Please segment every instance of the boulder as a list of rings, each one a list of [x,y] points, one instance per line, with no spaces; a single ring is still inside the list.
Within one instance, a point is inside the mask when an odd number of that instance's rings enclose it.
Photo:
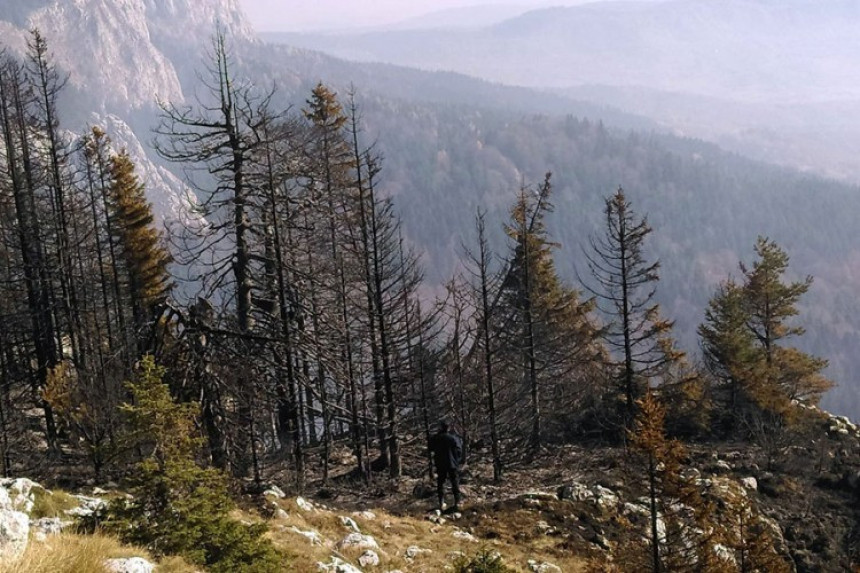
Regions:
[[[339,518],[342,525],[348,529],[356,533],[360,533],[360,529],[358,525],[355,520],[346,516],[342,516]]]
[[[314,546],[323,544],[323,540],[320,534],[313,530],[304,531],[294,526],[288,529],[288,530],[293,532],[304,537]]]
[[[353,513],[353,516],[361,518],[367,520],[375,520],[376,516],[373,512],[364,510],[366,511],[357,511]]]
[[[338,543],[338,548],[342,549],[347,548],[370,549],[378,549],[379,546],[376,540],[371,536],[358,533],[352,533],[348,535]]]
[[[365,568],[370,567],[375,567],[379,565],[380,561],[379,555],[375,552],[371,550],[367,550],[359,557],[358,561],[360,566]]]
[[[303,511],[310,512],[314,512],[315,508],[313,504],[306,500],[302,497],[296,497],[296,505]]]
[[[757,491],[758,487],[758,483],[756,477],[741,478],[741,485],[745,488],[752,491]]]
[[[529,570],[533,573],[562,573],[561,568],[553,564],[546,562],[539,562],[535,560],[529,560],[528,563]]]
[[[420,548],[420,547],[414,545],[408,547],[405,552],[405,558],[410,561],[425,553],[432,553],[432,550]]]
[[[30,526],[29,525],[29,518],[26,513],[16,511],[3,508],[0,512],[0,562],[17,558],[25,551],[27,546]]]
[[[36,540],[42,542],[46,540],[48,536],[60,534],[64,528],[71,524],[71,522],[65,522],[55,516],[54,518],[42,518],[30,523],[30,526],[33,531],[34,537]]]
[[[361,570],[351,564],[333,556],[330,563],[317,562],[318,571],[330,573],[362,573]]]
[[[75,498],[79,501],[80,506],[71,510],[66,511],[66,514],[77,517],[87,517],[91,516],[96,512],[106,508],[107,504],[103,499],[95,497],[91,497],[80,495],[76,495]]]
[[[278,486],[272,485],[267,488],[263,493],[263,496],[266,497],[270,496],[275,498],[282,499],[286,498],[286,494]]]
[[[478,541],[472,534],[461,530],[457,530],[452,533],[452,536],[458,539],[467,541],[477,543]]]
[[[110,559],[105,562],[105,567],[112,573],[153,573],[156,565],[140,557],[131,557],[133,558]]]
[[[34,489],[40,489],[44,490],[41,485],[26,478],[7,478],[0,481],[0,489],[6,490],[7,494],[11,501],[11,509],[29,514],[32,511],[35,501]],[[2,506],[2,500],[0,500],[0,506]]]

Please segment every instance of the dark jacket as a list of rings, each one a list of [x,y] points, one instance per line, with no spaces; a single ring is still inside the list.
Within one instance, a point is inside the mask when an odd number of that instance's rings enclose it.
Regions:
[[[444,472],[453,469],[459,469],[462,462],[462,441],[460,437],[450,432],[439,432],[431,437],[430,442],[430,449],[433,454],[437,471]]]

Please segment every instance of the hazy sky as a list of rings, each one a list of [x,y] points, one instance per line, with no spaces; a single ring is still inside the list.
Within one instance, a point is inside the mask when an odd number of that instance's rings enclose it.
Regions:
[[[476,5],[499,4],[509,4],[531,6],[563,5],[583,3],[588,0],[502,0],[498,3],[491,0],[240,0],[252,23],[258,31],[288,31],[329,28],[359,27],[391,23],[423,14],[448,8]]]

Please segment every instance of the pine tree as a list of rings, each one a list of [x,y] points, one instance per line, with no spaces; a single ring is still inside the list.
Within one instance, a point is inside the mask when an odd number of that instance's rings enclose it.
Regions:
[[[127,289],[132,315],[135,348],[133,354],[144,353],[153,350],[151,340],[155,330],[158,308],[165,300],[172,286],[167,267],[172,258],[164,247],[161,235],[155,228],[151,204],[146,199],[144,187],[135,173],[135,166],[127,153],[123,151],[110,159],[110,192],[114,223],[114,229],[128,279]]]
[[[783,278],[788,268],[788,256],[777,244],[765,238],[759,238],[755,248],[758,258],[750,268],[742,264],[743,282],[738,284],[731,280],[724,282],[709,303],[704,322],[699,329],[706,365],[718,384],[717,390],[727,395],[722,399],[727,411],[734,420],[743,412],[764,414],[774,417],[773,422],[790,414],[791,400],[801,400],[815,404],[832,383],[820,374],[828,362],[784,344],[786,340],[803,334],[803,328],[792,323],[791,319],[797,315],[797,303],[813,283],[811,276],[800,282],[785,283]]]
[[[722,572],[727,564],[721,562],[714,550],[714,508],[712,503],[703,498],[699,483],[693,478],[683,477],[682,465],[687,453],[679,441],[667,438],[665,432],[665,409],[649,389],[638,403],[638,409],[634,426],[629,432],[630,443],[641,458],[649,508],[648,539],[649,558],[645,561],[647,569],[654,572]]]
[[[620,187],[617,192],[605,200],[605,229],[603,237],[591,237],[591,252],[586,255],[589,269],[596,283],[593,287],[585,287],[597,297],[599,309],[609,320],[604,332],[604,338],[611,351],[618,356],[614,366],[617,387],[623,397],[624,424],[629,429],[635,416],[636,404],[650,381],[659,379],[669,364],[681,357],[670,337],[673,322],[661,317],[659,305],[653,301],[656,285],[659,279],[660,262],[649,262],[645,256],[645,242],[652,230],[645,217],[639,217],[633,210],[623,191]]]
[[[147,456],[139,464],[132,480],[132,500],[121,499],[110,505],[106,526],[127,542],[144,545],[158,555],[177,554],[213,572],[273,573],[285,569],[284,559],[264,536],[266,525],[246,525],[231,518],[229,514],[234,505],[228,494],[226,476],[214,468],[201,468],[196,461],[201,444],[196,428],[197,406],[189,403],[175,403],[162,379],[165,370],[157,365],[150,355],[141,360],[138,376],[127,384],[134,400],[123,407],[128,416],[133,438]]]
[[[566,408],[573,408],[576,400],[582,396],[587,380],[594,377],[602,352],[597,340],[598,332],[589,315],[594,307],[593,303],[580,301],[579,293],[562,282],[555,268],[553,252],[558,246],[549,239],[544,217],[552,211],[550,173],[534,193],[523,187],[511,211],[511,219],[505,230],[514,243],[509,270],[501,286],[498,309],[503,313],[502,335],[508,356],[521,360],[521,378],[530,398],[531,424],[528,443],[534,448],[543,442],[543,425]]]

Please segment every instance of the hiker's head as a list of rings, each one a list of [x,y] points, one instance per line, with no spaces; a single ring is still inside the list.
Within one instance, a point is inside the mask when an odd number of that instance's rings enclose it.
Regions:
[[[441,432],[448,432],[450,427],[448,421],[444,419],[443,419],[439,421],[439,428]]]

